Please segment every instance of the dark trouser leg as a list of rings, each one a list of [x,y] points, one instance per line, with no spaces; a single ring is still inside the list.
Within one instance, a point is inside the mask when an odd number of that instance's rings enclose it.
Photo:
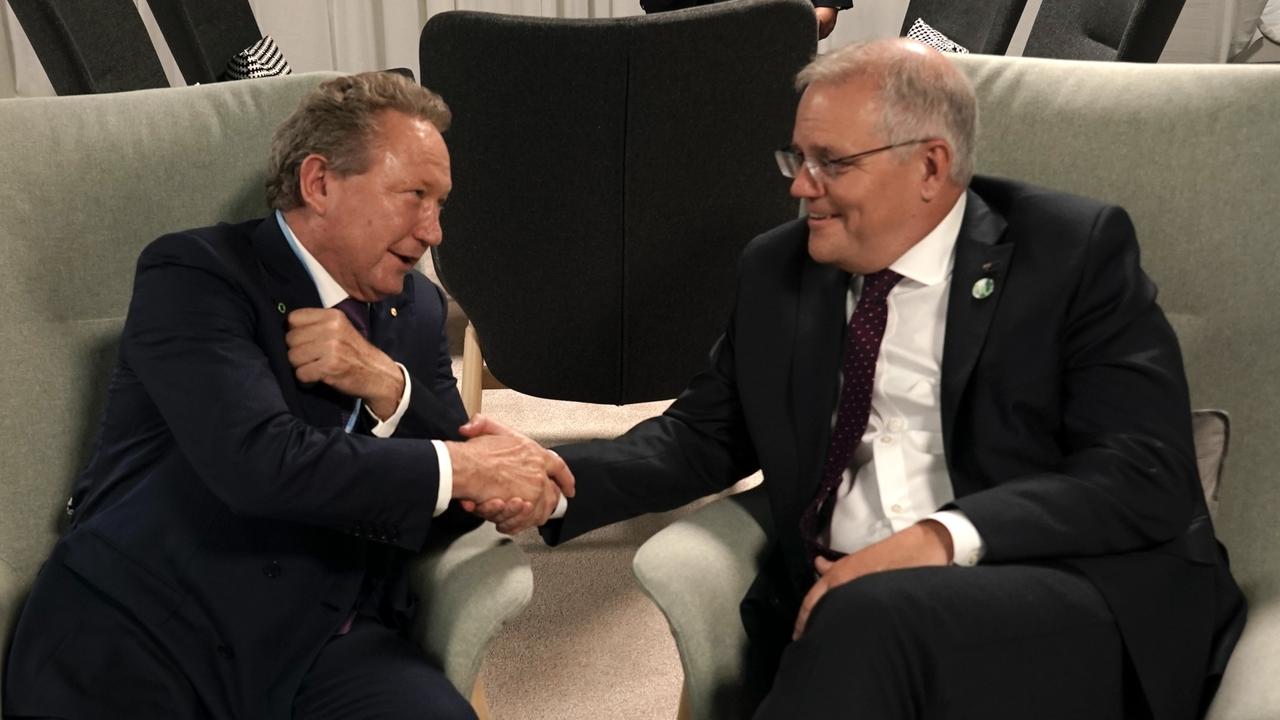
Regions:
[[[327,643],[306,675],[294,701],[294,720],[316,720],[329,719],[357,720],[364,718],[430,720],[475,720],[475,715],[468,703],[437,668],[432,666],[417,647],[381,624],[360,616],[347,634],[335,637]]]
[[[1108,608],[1091,583],[1070,571],[1044,566],[983,566],[908,569],[866,576],[829,592],[816,606],[805,635],[786,649],[772,690],[755,715],[758,720],[806,717],[849,717],[882,720],[991,720],[1009,718],[1119,720],[1124,716],[1123,653],[1119,634]]]
[[[56,549],[38,577],[18,625],[5,669],[3,717],[7,718],[74,718],[78,720],[105,720],[119,718],[161,718],[202,719],[220,715],[207,709],[198,693],[156,636],[165,630],[147,628],[109,598],[85,582],[61,563],[61,549]]]

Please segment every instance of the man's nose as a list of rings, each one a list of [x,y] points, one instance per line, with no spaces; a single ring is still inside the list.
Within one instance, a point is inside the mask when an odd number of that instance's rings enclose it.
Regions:
[[[825,187],[815,176],[806,164],[800,163],[796,169],[789,190],[791,195],[796,198],[805,199],[820,197],[825,194]]]
[[[436,247],[442,242],[443,236],[440,220],[440,213],[438,207],[425,212],[415,228],[414,237],[427,247]]]

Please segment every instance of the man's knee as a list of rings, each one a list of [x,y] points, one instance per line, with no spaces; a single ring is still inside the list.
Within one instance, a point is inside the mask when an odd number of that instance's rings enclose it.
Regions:
[[[896,648],[918,649],[928,644],[923,636],[928,632],[928,615],[937,611],[937,596],[930,602],[928,588],[931,584],[929,575],[949,568],[930,568],[926,569],[901,570],[871,574],[834,588],[825,595],[815,608],[806,632],[847,641],[860,650],[873,648],[890,653]]]

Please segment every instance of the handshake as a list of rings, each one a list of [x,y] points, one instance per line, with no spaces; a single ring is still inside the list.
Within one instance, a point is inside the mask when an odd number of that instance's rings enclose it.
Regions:
[[[483,415],[477,415],[459,429],[466,442],[446,442],[453,471],[453,498],[458,499],[463,508],[496,525],[500,533],[513,534],[545,523],[558,506],[561,496],[574,497],[574,477],[565,462],[553,451],[545,449],[529,438]]]

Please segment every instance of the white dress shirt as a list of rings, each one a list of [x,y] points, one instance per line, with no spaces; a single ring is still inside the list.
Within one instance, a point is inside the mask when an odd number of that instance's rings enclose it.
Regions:
[[[903,277],[887,295],[888,317],[874,375],[870,413],[866,429],[838,488],[831,523],[824,538],[832,549],[849,554],[928,518],[945,525],[952,538],[956,565],[975,565],[985,550],[980,536],[971,522],[959,510],[937,510],[955,498],[944,456],[940,404],[940,379],[948,297],[956,244],[967,199],[963,194],[940,224],[889,267]],[[848,298],[845,318],[852,316],[863,278],[853,277]]]
[[[333,308],[350,296],[298,240],[285,220],[281,211],[275,210],[275,217],[281,230],[294,254],[301,261],[312,280],[324,308]],[[411,382],[409,373],[403,365],[397,362],[404,380],[404,388],[395,412],[385,420],[379,418],[365,405],[365,409],[377,423],[371,431],[375,437],[384,438],[392,436],[408,407],[411,393]],[[438,440],[431,440],[437,455],[439,471],[439,486],[434,515],[439,516],[447,507],[452,495],[452,472],[449,454],[443,442]],[[356,397],[351,418],[355,417],[364,403]],[[349,433],[355,422],[350,422],[347,428]]]

